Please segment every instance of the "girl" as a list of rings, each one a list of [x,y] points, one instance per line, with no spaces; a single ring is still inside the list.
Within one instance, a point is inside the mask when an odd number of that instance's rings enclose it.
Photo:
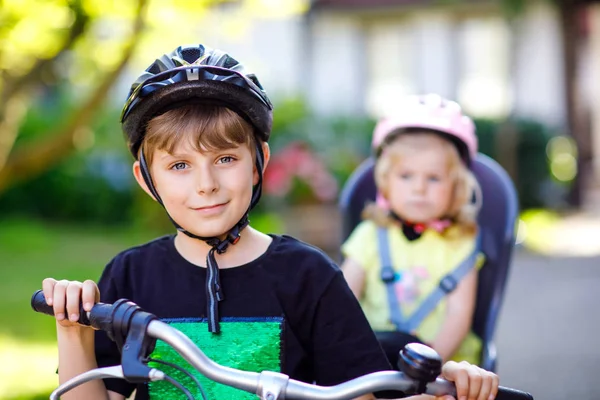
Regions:
[[[392,365],[397,365],[399,351],[409,342],[423,342],[434,348],[444,360],[457,359],[478,363],[481,345],[479,340],[470,330],[477,288],[477,271],[483,260],[477,250],[477,230],[476,219],[480,189],[469,167],[478,150],[473,121],[463,114],[459,105],[435,95],[410,97],[394,116],[381,121],[375,129],[373,142],[376,158],[374,173],[378,192],[378,203],[366,205],[362,221],[341,248],[345,258],[342,269],[351,289],[360,302]]]

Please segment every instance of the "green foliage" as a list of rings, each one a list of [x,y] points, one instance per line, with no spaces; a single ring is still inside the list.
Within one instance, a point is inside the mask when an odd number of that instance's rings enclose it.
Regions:
[[[315,156],[324,162],[327,170],[335,179],[339,188],[344,183],[359,163],[369,156],[371,136],[375,124],[374,120],[360,116],[322,116],[311,113],[308,109],[304,100],[298,98],[278,103],[274,114],[275,119],[271,136],[270,145],[274,156],[291,144],[300,142],[305,144]],[[290,191],[283,200],[289,204],[316,202],[314,191],[307,182],[295,177]],[[272,163],[271,167],[276,168]]]
[[[88,222],[112,222],[129,220],[129,208],[122,205],[133,202],[133,182],[130,171],[130,157],[126,152],[122,136],[118,133],[117,114],[112,110],[104,110],[97,122],[91,129],[98,143],[91,151],[76,153],[59,164],[48,169],[40,175],[30,180],[19,183],[5,193],[0,194],[0,213],[5,215],[19,213],[55,220],[76,220]],[[22,126],[18,140],[17,148],[29,142],[42,139],[55,127],[59,127],[74,106],[75,99],[58,90],[41,97],[35,107],[31,107]],[[120,149],[115,142],[120,142]]]
[[[48,170],[43,174],[29,181],[19,184],[0,198],[0,209],[6,213],[25,213],[48,219],[59,220],[78,220],[84,222],[94,222],[115,223],[129,219],[129,210],[122,205],[131,203],[133,198],[127,165],[117,160],[111,160],[108,153],[105,158],[96,157],[94,153],[89,156],[79,155],[72,157],[61,164]]]
[[[500,7],[503,13],[506,17],[510,19],[521,15],[526,12],[527,7],[537,0],[496,0],[496,2]],[[456,5],[473,3],[473,0],[436,0],[436,4],[441,5],[447,5],[451,6]],[[541,0],[553,3],[557,2],[555,0]]]
[[[501,0],[501,6],[504,12],[507,17],[512,18],[519,15],[522,15],[525,11],[528,4],[531,4],[531,0]]]
[[[0,68],[5,74],[6,79],[17,77],[29,72],[39,60],[51,60],[55,68],[45,68],[45,76],[31,76],[31,84],[38,84],[51,81],[60,80],[63,74],[69,74],[75,86],[82,84],[93,84],[98,76],[117,63],[126,44],[124,39],[136,12],[136,3],[92,0],[5,0],[0,8],[0,40],[3,44],[0,54]],[[64,44],[68,42],[70,37],[77,39],[70,48],[73,53],[61,56]],[[116,34],[110,34],[107,30],[109,25]]]
[[[19,134],[16,140],[15,147],[18,148],[23,145],[45,138],[55,129],[60,127],[76,108],[76,100],[73,95],[66,91],[66,86],[59,86],[47,87],[40,92],[36,99],[28,105],[28,109],[24,119],[19,129]]]
[[[523,119],[505,120],[475,119],[480,152],[494,158],[511,173],[519,194],[520,205],[524,209],[561,204],[570,182],[558,182],[551,176],[546,149],[548,142],[560,132],[537,121]],[[299,140],[307,143],[325,162],[329,170],[333,173],[341,187],[361,161],[370,155],[370,144],[372,132],[376,121],[365,117],[318,117],[306,113],[303,118],[296,117],[292,123],[279,122],[281,129],[273,131],[273,141],[278,140],[278,144],[285,144]],[[301,203],[311,196],[310,189],[306,183],[296,179],[286,199],[291,203]]]
[[[546,149],[549,141],[560,133],[537,121],[522,119],[507,121],[498,121],[482,119],[475,119],[479,141],[479,148],[481,152],[495,159],[510,173],[518,192],[520,205],[522,209],[553,206],[565,202],[561,197],[567,194],[565,190],[570,182],[558,184],[551,176]]]
[[[24,340],[41,341],[53,341],[55,337],[55,327],[52,319],[32,313],[29,304],[29,300],[34,291],[41,288],[41,281],[47,277],[76,280],[97,279],[107,262],[119,252],[131,246],[145,242],[157,234],[153,231],[120,227],[112,228],[97,224],[78,225],[35,222],[31,219],[15,218],[1,218],[0,223],[0,258],[2,265],[0,272],[0,314],[2,321],[0,325],[0,335],[10,335]]]
[[[163,209],[138,187],[131,174],[131,159],[118,125],[118,110],[103,109],[93,127],[96,144],[91,150],[78,153],[34,179],[16,186],[0,196],[0,215],[24,214],[55,220],[68,220],[109,224],[131,224],[165,232],[173,229]],[[375,120],[362,117],[319,117],[311,114],[301,98],[280,102],[277,106],[271,143],[273,158],[292,143],[303,142],[322,160],[340,189],[357,166],[370,155],[370,143]],[[548,197],[547,188],[553,185],[546,154],[547,142],[557,134],[539,122],[519,120],[510,122],[479,119],[476,123],[481,152],[495,158],[513,175],[523,209],[557,203]],[[43,96],[38,105],[29,111],[19,140],[25,142],[37,139],[44,127],[60,123],[74,102],[69,96],[55,95],[50,102]],[[292,187],[283,199],[274,199],[264,192],[262,202],[252,216],[254,220],[264,221],[269,231],[281,230],[281,222],[263,216],[273,212],[276,205],[304,204],[315,201],[313,190],[308,183],[294,177]],[[515,160],[509,158],[514,152]],[[276,168],[273,162],[269,168]]]
[[[29,394],[25,395],[22,395],[15,397],[6,398],[5,400],[46,400],[50,397],[50,393],[43,392],[38,394],[33,395]]]

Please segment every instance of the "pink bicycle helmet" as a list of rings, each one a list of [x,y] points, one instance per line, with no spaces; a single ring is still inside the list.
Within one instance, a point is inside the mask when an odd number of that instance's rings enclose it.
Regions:
[[[374,130],[372,142],[372,146],[378,157],[386,138],[391,133],[405,130],[418,129],[431,130],[446,136],[456,144],[462,157],[469,166],[476,155],[478,150],[478,141],[475,132],[475,126],[471,118],[463,114],[460,105],[456,102],[445,99],[436,94],[409,96],[399,104],[399,111],[390,116],[379,121]]]

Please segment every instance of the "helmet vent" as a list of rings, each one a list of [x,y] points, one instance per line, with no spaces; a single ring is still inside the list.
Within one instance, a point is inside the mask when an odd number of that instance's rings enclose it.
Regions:
[[[248,74],[247,77],[248,78],[258,87],[262,90],[264,90],[262,86],[255,75],[253,74]]]
[[[223,67],[228,69],[233,67],[240,63],[238,63],[238,61],[233,58],[229,56],[227,56],[223,64]]]
[[[181,50],[181,54],[183,59],[190,64],[193,63],[200,58],[200,50],[197,48],[189,48]]]
[[[157,63],[153,63],[148,72],[152,74],[158,74],[160,71],[161,73],[159,65]]]

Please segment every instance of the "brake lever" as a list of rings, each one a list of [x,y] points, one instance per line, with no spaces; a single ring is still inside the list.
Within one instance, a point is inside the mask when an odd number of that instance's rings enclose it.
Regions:
[[[143,383],[148,382],[150,372],[152,369],[142,361],[149,357],[154,348],[156,341],[147,334],[147,327],[156,317],[151,314],[143,312],[137,312],[132,315],[126,340],[121,350],[121,362],[124,378],[131,383]]]

